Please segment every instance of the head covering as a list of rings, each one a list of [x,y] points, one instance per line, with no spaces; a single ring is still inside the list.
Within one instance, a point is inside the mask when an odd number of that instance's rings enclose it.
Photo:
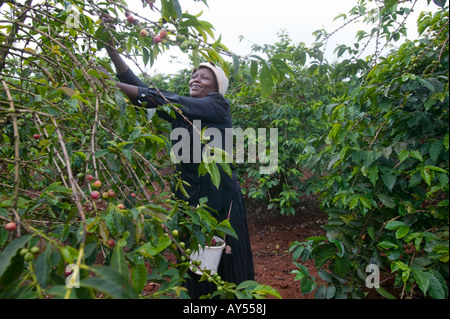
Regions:
[[[202,62],[204,63],[200,63],[198,68],[204,67],[209,69],[214,73],[217,83],[218,88],[218,92],[223,95],[225,95],[228,89],[229,83],[229,81],[225,73],[220,67],[216,66],[212,63],[208,62]],[[196,72],[196,68],[195,70],[194,68],[193,73]]]

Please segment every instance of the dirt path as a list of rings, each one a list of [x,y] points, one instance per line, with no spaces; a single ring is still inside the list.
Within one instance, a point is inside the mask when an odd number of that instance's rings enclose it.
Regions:
[[[255,266],[255,280],[262,284],[268,285],[278,290],[283,299],[314,299],[314,294],[302,295],[300,291],[300,282],[294,281],[295,275],[290,273],[296,268],[292,261],[292,256],[288,251],[291,243],[295,241],[301,241],[311,236],[325,235],[325,231],[321,226],[326,222],[326,215],[320,212],[316,199],[312,197],[306,197],[301,199],[295,216],[283,216],[279,212],[267,210],[266,205],[258,201],[250,199],[244,199],[248,216],[249,231]],[[318,278],[317,272],[311,261],[305,264],[314,277]]]

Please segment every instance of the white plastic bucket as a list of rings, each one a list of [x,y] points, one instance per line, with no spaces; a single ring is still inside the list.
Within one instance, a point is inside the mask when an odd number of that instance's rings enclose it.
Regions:
[[[225,243],[223,239],[219,237],[215,236],[213,237],[217,243],[223,243],[219,246],[205,246],[204,249],[199,245],[199,250],[192,253],[190,256],[191,261],[201,261],[200,265],[191,265],[190,268],[192,272],[195,266],[197,269],[195,272],[196,274],[201,275],[204,273],[200,270],[210,270],[212,274],[216,273],[221,259],[222,252],[225,247]]]

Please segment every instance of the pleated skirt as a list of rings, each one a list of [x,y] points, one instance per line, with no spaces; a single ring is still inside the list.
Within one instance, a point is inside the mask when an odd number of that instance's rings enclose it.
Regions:
[[[237,239],[231,236],[227,235],[225,239],[227,245],[231,246],[231,254],[227,254],[224,249],[222,253],[221,260],[218,269],[218,273],[224,281],[234,283],[238,285],[242,282],[248,280],[254,280],[254,270],[253,257],[251,248],[247,222],[247,215],[240,190],[233,199],[230,216],[230,224],[235,231],[238,237]],[[213,283],[206,281],[199,282],[200,276],[188,270],[189,279],[186,280],[183,286],[187,288],[189,296],[193,299],[198,299],[200,296],[212,293],[217,290],[217,286]],[[227,218],[229,213],[229,206],[225,206],[219,213],[218,220],[219,222]]]

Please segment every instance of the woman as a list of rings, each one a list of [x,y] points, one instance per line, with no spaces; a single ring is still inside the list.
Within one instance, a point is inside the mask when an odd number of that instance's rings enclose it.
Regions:
[[[189,84],[190,97],[183,97],[166,91],[162,91],[164,98],[154,89],[148,87],[134,74],[114,48],[110,46],[107,51],[116,68],[118,80],[116,85],[129,97],[133,104],[150,108],[155,108],[160,105],[171,103],[182,105],[181,111],[183,116],[177,113],[175,119],[160,111],[159,115],[172,123],[172,129],[183,128],[188,131],[192,147],[195,131],[192,125],[194,121],[201,124],[200,131],[205,127],[218,129],[222,135],[222,146],[226,136],[225,130],[232,128],[232,123],[229,103],[224,97],[228,87],[228,80],[223,70],[211,63],[201,63],[198,69],[193,71]],[[246,213],[234,166],[230,165],[232,169],[232,179],[220,167],[221,181],[219,188],[213,185],[209,173],[199,177],[198,170],[199,164],[192,160],[195,155],[191,147],[189,160],[178,163],[177,168],[181,174],[181,178],[189,184],[186,188],[189,198],[177,191],[176,196],[187,201],[194,206],[198,204],[200,198],[208,197],[207,205],[219,213],[217,217],[219,222],[230,217],[230,222],[238,237],[238,239],[226,235],[226,244],[231,247],[231,254],[223,253],[219,266],[218,272],[223,280],[238,284],[246,280],[254,280],[254,270],[246,217]],[[201,277],[188,270],[189,279],[184,283],[192,299],[216,291],[216,285],[207,281],[197,282]]]

